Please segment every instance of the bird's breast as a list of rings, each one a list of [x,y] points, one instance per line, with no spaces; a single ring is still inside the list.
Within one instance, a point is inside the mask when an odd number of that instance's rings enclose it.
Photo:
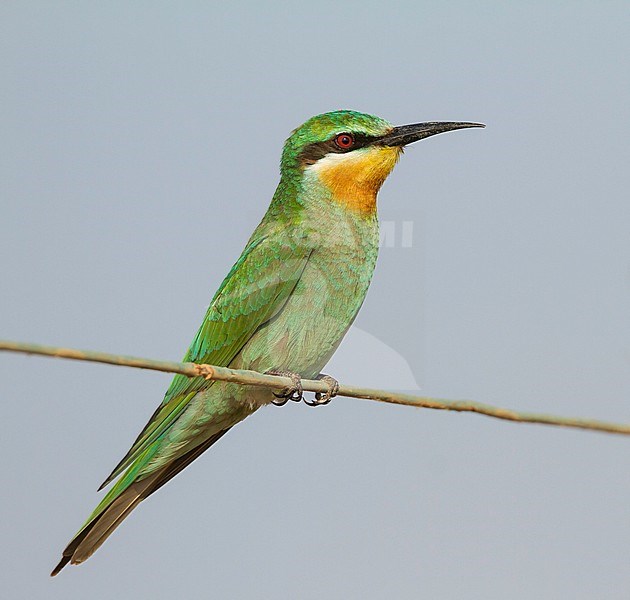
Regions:
[[[340,218],[323,228],[317,228],[309,236],[309,242],[313,247],[309,260],[287,301],[275,317],[257,331],[247,343],[235,361],[234,367],[264,371],[272,369],[290,370],[308,378],[319,374],[336,349],[355,318],[365,298],[373,272],[378,252],[378,226],[376,220]]]

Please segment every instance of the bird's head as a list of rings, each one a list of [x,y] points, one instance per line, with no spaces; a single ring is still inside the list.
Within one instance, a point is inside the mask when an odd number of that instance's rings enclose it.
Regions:
[[[477,123],[459,122],[428,122],[395,127],[379,117],[348,110],[340,110],[315,116],[293,131],[285,144],[281,165],[283,175],[298,176],[308,185],[322,185],[330,191],[332,197],[349,208],[364,213],[375,212],[377,192],[397,162],[405,146],[419,140],[441,133],[463,128],[485,126]]]

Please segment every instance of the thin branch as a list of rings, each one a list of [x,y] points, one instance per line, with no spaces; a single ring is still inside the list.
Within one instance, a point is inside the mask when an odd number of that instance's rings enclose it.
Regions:
[[[94,362],[174,373],[192,377],[202,376],[208,379],[281,389],[289,387],[292,383],[289,378],[262,374],[253,371],[232,369],[218,366],[155,360],[96,352],[0,340],[0,351],[7,351]],[[337,395],[355,398],[372,400],[408,406],[462,412],[471,412],[509,421],[551,425],[626,435],[630,435],[630,425],[604,422],[595,420],[530,413],[526,413],[465,400],[457,401],[411,395],[379,390],[341,385]],[[309,380],[302,380],[303,389],[312,392],[326,392],[327,386],[323,381]]]

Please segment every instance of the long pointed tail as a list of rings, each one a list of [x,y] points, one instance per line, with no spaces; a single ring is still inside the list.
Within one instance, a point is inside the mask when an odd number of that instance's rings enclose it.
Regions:
[[[144,498],[147,491],[154,482],[156,475],[132,484],[125,490],[97,517],[75,536],[64,550],[61,560],[53,570],[50,576],[55,576],[70,562],[78,564],[88,559],[106,540],[139,503]]]
[[[141,501],[157,490],[171,479],[198,457],[227,432],[230,427],[215,434],[203,443],[178,458],[158,471],[138,481],[132,481],[127,485],[125,481],[126,473],[111,491],[112,495],[110,502],[106,496],[101,506],[97,508],[90,521],[81,529],[64,550],[60,561],[51,573],[51,577],[57,575],[68,563],[79,564],[88,559],[104,542]],[[118,494],[116,487],[121,484],[121,490]]]

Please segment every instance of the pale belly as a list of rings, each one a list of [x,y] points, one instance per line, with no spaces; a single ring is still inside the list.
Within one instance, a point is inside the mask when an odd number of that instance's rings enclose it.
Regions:
[[[344,256],[316,255],[310,260],[292,294],[280,312],[269,323],[254,334],[231,364],[232,368],[250,369],[261,372],[280,369],[298,373],[304,378],[313,378],[320,373],[339,345],[356,316],[365,298],[375,263],[376,253],[367,255],[352,248],[353,256],[349,256],[347,251]],[[256,404],[270,402],[273,398],[269,389],[259,389],[254,392]],[[251,387],[246,393],[251,402]]]
[[[330,256],[321,261],[316,258],[305,269],[291,296],[276,317],[254,334],[229,366],[233,368],[254,370],[260,372],[276,369],[294,372],[305,378],[313,378],[319,374],[340,343],[355,317],[365,297],[374,263],[368,263],[368,268],[352,269],[343,263],[330,267]],[[164,439],[164,444],[159,454],[159,461],[168,461],[182,455],[214,434],[235,425],[262,406],[276,399],[271,388],[217,381],[194,397]],[[156,466],[151,463],[148,471]]]
[[[233,368],[258,371],[283,370],[297,373],[303,378],[314,378],[320,373],[339,345],[355,318],[365,298],[375,265],[378,249],[378,228],[375,221],[366,223],[340,218],[329,221],[333,224],[326,230],[324,241],[314,249],[297,284],[286,303],[268,323],[256,331],[229,365]],[[262,406],[270,403],[276,398],[270,388],[217,381],[194,397],[165,439],[165,448],[160,452],[161,459],[169,459],[180,455],[217,432],[231,427]]]

